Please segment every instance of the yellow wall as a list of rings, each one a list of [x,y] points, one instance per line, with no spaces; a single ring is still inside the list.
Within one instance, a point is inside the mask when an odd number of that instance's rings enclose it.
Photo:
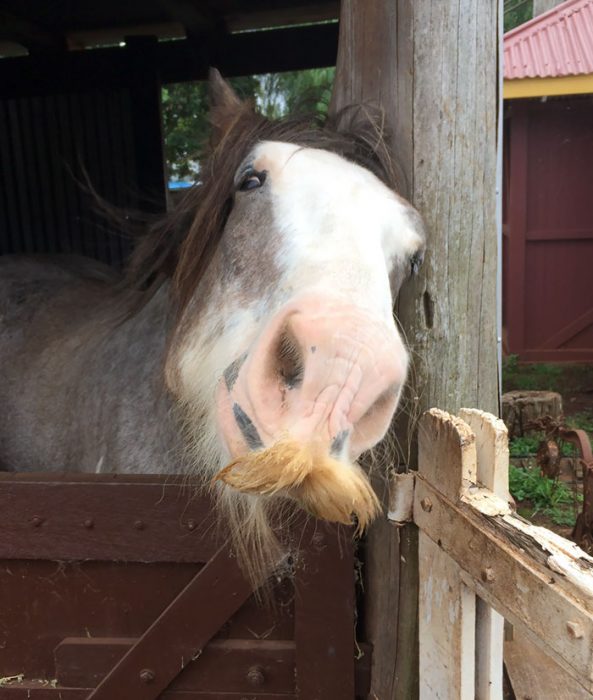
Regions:
[[[589,93],[593,94],[593,74],[572,76],[553,78],[528,78],[508,80],[504,80],[503,87],[503,95],[504,99],[511,99],[546,96],[580,94]]]

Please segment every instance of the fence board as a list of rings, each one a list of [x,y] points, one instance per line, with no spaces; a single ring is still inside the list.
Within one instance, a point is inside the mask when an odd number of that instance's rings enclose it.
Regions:
[[[567,674],[522,634],[516,632],[513,640],[505,643],[504,651],[505,663],[510,682],[516,697],[520,699],[531,697],[535,699],[556,700],[592,700],[593,695],[581,687]]]
[[[420,422],[420,466],[416,484],[414,519],[423,533],[456,562],[461,580],[486,602],[523,630],[550,656],[587,690],[593,690],[593,559],[572,543],[542,528],[534,526],[513,514],[507,502],[467,477],[471,467],[473,436],[465,422],[433,408]],[[461,488],[456,496],[455,487],[448,484],[447,464],[458,466],[457,486],[461,481]],[[465,453],[470,456],[465,460],[458,458]]]
[[[177,675],[200,654],[205,646],[230,616],[236,612],[252,593],[252,586],[241,571],[235,557],[231,557],[227,547],[222,547],[201,571],[196,575],[114,667],[89,696],[88,700],[155,700]],[[208,605],[197,606],[197,601],[209,601]],[[148,682],[144,677],[147,672],[151,677]]]
[[[424,533],[420,533],[419,544],[420,589],[419,594],[419,635],[422,651],[420,655],[420,700],[474,700],[475,622],[475,596],[472,590],[466,586],[461,577],[459,567],[443,550]]]
[[[477,466],[477,481],[502,499],[508,500],[508,470],[509,458],[507,429],[503,422],[484,412],[474,409],[461,409],[459,415],[469,426],[476,438]],[[478,597],[476,601],[476,679],[475,684],[476,700],[503,700],[503,664],[504,618],[484,601]]]
[[[303,532],[303,540],[312,544],[300,555],[299,570],[295,582],[295,613],[296,677],[298,696],[304,700],[325,700],[331,698],[353,700],[355,695],[354,665],[346,666],[339,659],[355,657],[354,590],[351,579],[354,568],[354,562],[350,528],[338,529],[339,546],[330,546],[330,537],[336,537],[336,527],[328,524],[309,520]]]
[[[420,533],[419,570],[420,585],[419,604],[419,635],[421,647],[420,662],[420,700],[455,698],[462,700],[474,700],[475,618],[475,594],[462,582],[460,568],[441,547],[440,538],[432,539],[425,531]],[[477,467],[475,439],[467,425],[458,419],[447,420],[448,414],[434,409],[434,423],[423,420],[420,430],[419,474],[430,482],[438,484],[452,501],[457,500],[466,484],[475,480]],[[434,507],[433,499],[426,494],[418,503],[420,510],[430,514]]]
[[[113,475],[84,480],[75,476],[43,481],[35,477],[24,479],[8,474],[0,474],[0,559],[47,559],[61,561],[92,560],[96,561],[177,562],[206,562],[218,548],[209,499],[195,497],[190,488],[180,491],[179,478],[171,477],[169,483],[147,479],[126,480]]]

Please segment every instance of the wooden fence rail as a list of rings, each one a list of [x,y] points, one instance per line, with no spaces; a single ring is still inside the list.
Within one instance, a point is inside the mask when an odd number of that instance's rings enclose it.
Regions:
[[[593,691],[593,559],[573,543],[516,515],[508,502],[508,453],[506,429],[501,421],[482,411],[462,409],[459,418],[433,408],[421,418],[419,433],[419,470],[414,484],[413,519],[420,529],[420,589],[419,612],[420,661],[420,700],[443,698],[451,700],[502,700],[503,617],[507,619],[537,645],[587,691]]]

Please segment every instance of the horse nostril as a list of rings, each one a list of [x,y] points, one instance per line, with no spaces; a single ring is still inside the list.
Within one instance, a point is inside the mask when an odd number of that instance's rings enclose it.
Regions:
[[[386,417],[390,418],[399,394],[399,385],[393,384],[379,396],[369,408],[361,417],[357,422],[357,427],[369,422],[385,419]]]
[[[282,384],[289,389],[293,389],[299,386],[303,382],[304,369],[303,360],[300,348],[296,340],[286,327],[282,332],[277,343],[274,356],[275,366],[275,374],[279,377]]]

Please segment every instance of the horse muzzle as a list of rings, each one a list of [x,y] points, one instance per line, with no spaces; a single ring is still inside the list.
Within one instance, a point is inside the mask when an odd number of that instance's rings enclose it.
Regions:
[[[366,310],[338,300],[308,297],[288,304],[269,322],[251,348],[226,368],[217,388],[217,404],[220,433],[233,460],[251,451],[261,451],[281,442],[289,441],[301,445],[311,445],[340,461],[351,464],[366,450],[378,443],[386,433],[397,405],[407,369],[407,354],[392,319],[383,319]]]

